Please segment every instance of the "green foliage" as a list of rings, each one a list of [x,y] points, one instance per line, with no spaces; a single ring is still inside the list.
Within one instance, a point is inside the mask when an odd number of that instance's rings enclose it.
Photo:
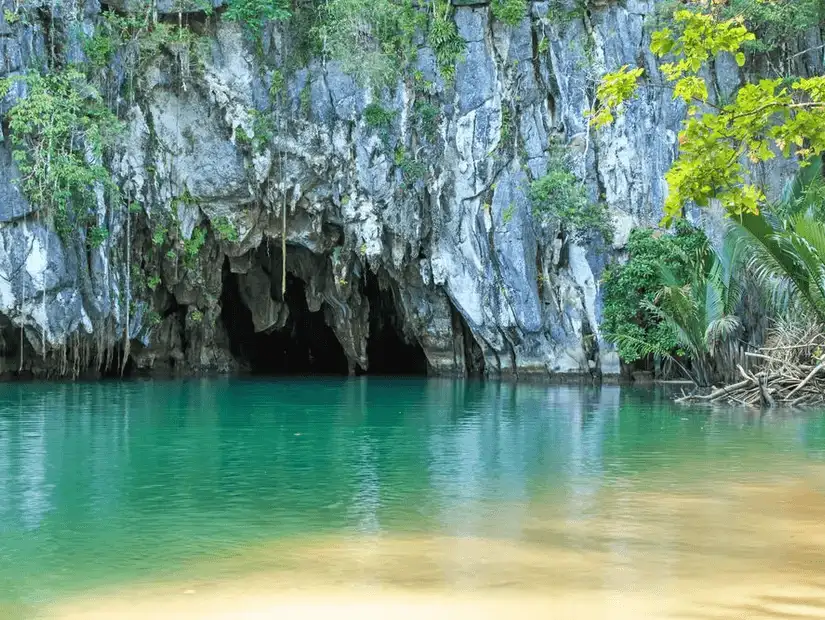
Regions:
[[[515,203],[510,203],[506,209],[502,211],[502,220],[505,225],[509,223],[514,215],[516,206]]]
[[[562,25],[581,18],[586,14],[587,6],[587,0],[577,0],[573,5],[567,0],[551,0],[548,4],[547,19],[551,24]],[[542,51],[540,42],[540,51]]]
[[[205,52],[202,48],[203,39],[184,26],[155,21],[153,12],[148,10],[138,10],[122,16],[114,11],[102,12],[93,35],[84,40],[84,51],[89,61],[87,73],[90,79],[97,80],[112,67],[115,54],[119,55],[125,75],[130,78],[142,79],[149,65],[166,54],[176,61],[175,65],[180,72],[201,66]],[[123,81],[130,85],[132,79]]]
[[[152,292],[160,285],[161,281],[161,277],[157,275],[152,275],[154,276],[149,277],[147,281],[147,286]]]
[[[449,0],[432,0],[432,18],[429,25],[428,42],[435,55],[439,71],[446,80],[454,80],[455,72],[455,66],[465,50],[464,40],[459,36],[456,26],[452,18],[452,7]]]
[[[645,358],[652,354],[678,355],[680,351],[679,341],[673,325],[665,320],[656,309],[656,300],[662,286],[662,265],[667,265],[674,280],[686,281],[691,268],[691,259],[707,252],[707,239],[701,231],[693,228],[683,221],[676,223],[675,234],[671,235],[649,229],[636,229],[631,232],[628,243],[629,258],[625,264],[611,268],[605,274],[602,281],[604,298],[602,329],[605,339],[616,344],[620,358],[628,364]]]
[[[799,215],[807,213],[811,214],[816,220],[825,221],[825,176],[823,176],[822,156],[816,156],[811,159],[810,165],[801,169],[787,187],[780,202],[772,206],[771,210],[779,220],[788,220]]]
[[[697,75],[703,65],[722,52],[736,53],[740,67],[744,62],[744,55],[740,50],[745,42],[755,40],[755,35],[747,30],[738,19],[719,21],[713,15],[686,10],[679,10],[674,13],[673,18],[679,33],[675,33],[668,27],[653,33],[650,47],[652,52],[660,57],[671,54],[678,60],[663,64],[660,68],[670,82]]]
[[[159,325],[162,321],[162,318],[159,313],[153,310],[151,310],[146,313],[145,318],[145,322],[147,326],[151,327]]]
[[[253,150],[257,153],[262,153],[270,144],[275,134],[276,128],[276,122],[275,118],[272,114],[254,110],[251,112],[253,137],[251,143]]]
[[[3,13],[4,19],[8,25],[12,25],[16,23],[20,20],[20,13],[16,12],[9,9],[4,9]]]
[[[527,13],[527,0],[492,0],[491,4],[491,8],[493,16],[500,21],[508,25],[513,26],[517,25],[523,20]]]
[[[413,39],[416,29],[425,26],[426,17],[414,8],[411,0],[330,0],[319,9],[322,15],[318,29],[320,39],[324,41],[324,48],[330,57],[340,62],[345,71],[356,77],[362,83],[369,84],[376,89],[394,83],[415,56],[415,45]]]
[[[116,50],[115,44],[112,38],[99,29],[93,35],[85,39],[83,46],[85,55],[90,63],[96,68],[104,68],[110,63]]]
[[[95,249],[101,247],[109,236],[109,231],[107,228],[100,226],[92,226],[87,230],[86,242],[89,248]]]
[[[224,15],[225,19],[238,22],[250,30],[255,38],[259,38],[266,22],[270,20],[285,20],[291,16],[289,0],[230,0]]]
[[[252,140],[246,130],[241,126],[235,127],[235,140],[237,144],[248,147],[252,145]]]
[[[166,226],[161,225],[157,225],[154,229],[152,233],[152,244],[157,247],[161,246],[165,243],[167,236],[168,230]]]
[[[414,109],[422,130],[425,136],[432,140],[437,135],[440,113],[440,107],[426,101],[415,101]]]
[[[766,201],[763,192],[747,178],[742,159],[755,164],[773,159],[779,152],[788,157],[792,152],[804,162],[825,149],[825,76],[793,80],[789,86],[784,79],[765,79],[742,86],[733,102],[725,105],[711,105],[708,101],[708,89],[701,71],[720,52],[732,52],[740,66],[746,61],[741,47],[756,38],[741,23],[741,19],[721,21],[712,13],[679,10],[673,15],[677,33],[667,27],[652,34],[651,50],[659,56],[672,55],[676,60],[661,67],[676,96],[689,103],[688,116],[679,135],[680,154],[666,175],[669,191],[665,204],[665,224],[680,216],[685,205],[693,203],[703,207],[716,198],[730,215],[757,214]],[[592,123],[598,127],[611,122],[615,110],[634,93],[642,69],[629,70],[623,66],[618,72],[606,76],[597,93],[599,105],[592,115]]]
[[[569,163],[563,147],[555,144],[548,153],[548,172],[531,184],[530,197],[535,218],[549,218],[557,219],[567,231],[579,237],[591,232],[598,232],[606,243],[611,243],[613,238],[613,227],[608,207],[603,203],[590,201],[585,187],[569,169]]]
[[[727,373],[726,380],[732,380],[737,348],[736,341],[742,327],[741,321],[736,313],[744,291],[738,280],[740,266],[737,254],[730,251],[731,246],[726,246],[726,252],[718,254],[708,244],[695,255],[687,255],[687,272],[684,278],[677,277],[672,268],[666,264],[660,265],[661,286],[651,310],[674,331],[679,345],[691,362],[691,377],[699,386],[709,386],[717,378]]]
[[[311,113],[311,83],[308,77],[299,95],[300,107],[303,114],[305,115],[308,119]]]
[[[501,113],[500,142],[499,147],[505,148],[512,145],[512,140],[514,139],[516,130],[514,116],[511,107],[505,103],[502,107]]]
[[[742,17],[748,29],[756,34],[756,39],[747,43],[746,48],[756,52],[770,52],[791,42],[811,28],[821,25],[825,16],[825,7],[821,0],[729,0],[721,5],[720,14],[726,18]]]
[[[425,163],[418,160],[400,146],[396,151],[394,159],[395,163],[399,168],[406,183],[407,187],[412,187],[416,182],[425,178],[427,171],[427,167]]]
[[[184,253],[183,260],[186,267],[191,269],[195,266],[201,249],[204,245],[206,240],[206,230],[200,227],[195,227],[189,240],[184,240]]]
[[[203,313],[200,311],[196,309],[191,312],[190,315],[191,320],[195,323],[201,323],[203,319]]]
[[[396,115],[395,111],[385,109],[379,103],[371,103],[364,109],[364,120],[368,126],[377,129],[388,129],[391,125]]]
[[[615,120],[614,113],[624,102],[633,96],[637,88],[637,82],[644,72],[643,68],[630,69],[628,65],[623,65],[618,71],[604,75],[597,89],[596,96],[599,106],[591,112],[591,123],[595,128],[600,128],[611,123]]]
[[[812,165],[815,171],[803,170],[791,186],[776,211],[787,216],[783,220],[764,214],[744,214],[732,223],[732,232],[743,246],[749,260],[747,269],[770,294],[776,312],[786,312],[797,302],[825,325],[825,221],[819,216],[825,209],[821,192],[822,182],[822,162],[818,157]],[[810,187],[817,188],[812,192],[808,191]]]
[[[46,75],[30,73],[19,78],[27,84],[28,94],[11,108],[7,116],[11,137],[12,155],[21,173],[20,186],[27,199],[34,204],[42,205],[61,236],[66,238],[76,229],[91,224],[97,208],[97,189],[117,190],[102,162],[120,129],[117,119],[104,103],[99,93],[80,72],[71,69]]]
[[[212,223],[213,228],[219,239],[233,243],[239,241],[239,232],[236,226],[228,217],[224,216],[215,219]]]
[[[272,74],[268,93],[271,102],[275,101],[279,95],[285,89],[286,81],[283,72],[280,70],[275,70]]]

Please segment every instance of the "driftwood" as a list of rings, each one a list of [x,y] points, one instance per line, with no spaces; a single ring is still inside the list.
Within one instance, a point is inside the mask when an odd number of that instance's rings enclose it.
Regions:
[[[687,394],[677,399],[677,402],[733,403],[754,406],[771,407],[777,405],[804,406],[825,404],[825,331],[819,326],[784,326],[773,330],[765,347],[745,354],[755,364],[747,370],[740,365],[738,370],[743,380],[713,390],[706,394]]]

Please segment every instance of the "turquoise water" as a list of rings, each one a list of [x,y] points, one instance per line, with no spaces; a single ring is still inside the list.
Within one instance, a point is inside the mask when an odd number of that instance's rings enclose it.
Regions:
[[[212,380],[77,384],[0,384],[0,604],[0,609],[25,610],[91,589],[121,583],[170,579],[198,560],[231,556],[264,541],[344,536],[352,540],[377,535],[483,537],[507,540],[531,540],[530,519],[543,511],[577,520],[600,517],[603,492],[710,493],[719,486],[771,481],[799,475],[825,458],[825,412],[759,414],[743,410],[676,407],[662,392],[615,387],[585,388],[438,380],[366,379],[308,380]],[[588,546],[595,543],[561,529],[553,544]]]

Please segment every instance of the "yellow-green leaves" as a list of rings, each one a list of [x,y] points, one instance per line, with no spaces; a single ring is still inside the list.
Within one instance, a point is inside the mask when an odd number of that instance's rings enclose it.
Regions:
[[[672,30],[669,28],[664,28],[664,29],[657,31],[652,34],[650,49],[653,53],[660,57],[661,57],[671,52],[676,42],[674,38]]]
[[[676,61],[662,65],[661,70],[669,81],[674,81],[699,72],[704,63],[722,52],[736,53],[737,63],[744,64],[744,54],[740,51],[744,43],[755,39],[755,35],[747,30],[738,19],[719,21],[712,15],[688,10],[679,10],[674,13],[673,21],[681,33],[677,38],[670,29],[666,28],[654,34],[650,48],[653,53],[660,57],[670,54],[677,57]]]
[[[781,79],[765,79],[742,86],[732,103],[724,105],[710,105],[707,83],[699,74],[708,62],[721,52],[732,53],[737,64],[743,67],[746,59],[741,47],[755,38],[738,19],[720,21],[714,14],[691,10],[677,10],[673,17],[673,29],[665,28],[652,34],[650,50],[659,57],[670,55],[674,60],[661,65],[661,72],[673,90],[673,97],[689,104],[687,118],[679,135],[679,156],[665,176],[670,190],[664,206],[664,222],[669,223],[680,216],[686,204],[707,206],[711,200],[718,200],[729,215],[758,212],[766,198],[760,189],[747,181],[744,162],[756,164],[772,159],[780,152],[787,156],[792,153],[802,160],[825,152],[825,80],[823,76],[797,80],[790,87]],[[606,75],[596,93],[601,106],[591,118],[592,124],[598,128],[613,121],[616,108],[634,94],[642,69],[630,69],[625,66],[615,73]]]
[[[597,108],[591,112],[590,121],[593,126],[598,128],[612,123],[614,119],[613,112],[625,101],[634,95],[637,88],[637,81],[645,71],[641,68],[631,69],[626,65],[615,72],[605,75],[598,87],[596,97],[599,104]]]
[[[693,100],[697,100],[703,102],[707,101],[708,97],[708,91],[704,80],[696,76],[686,77],[680,80],[674,85],[673,98],[681,98],[687,103]]]

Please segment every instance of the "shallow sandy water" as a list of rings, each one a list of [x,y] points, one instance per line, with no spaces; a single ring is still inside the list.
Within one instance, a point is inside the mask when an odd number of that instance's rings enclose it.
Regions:
[[[579,520],[560,517],[552,507],[526,508],[519,539],[466,538],[418,534],[371,537],[340,537],[293,539],[269,543],[187,567],[184,577],[90,592],[40,611],[43,617],[60,619],[163,618],[197,619],[317,618],[536,619],[743,618],[825,619],[825,495],[821,492],[822,470],[812,469],[809,476],[766,484],[730,484],[711,493],[691,494],[624,490],[599,492],[599,514]]]

